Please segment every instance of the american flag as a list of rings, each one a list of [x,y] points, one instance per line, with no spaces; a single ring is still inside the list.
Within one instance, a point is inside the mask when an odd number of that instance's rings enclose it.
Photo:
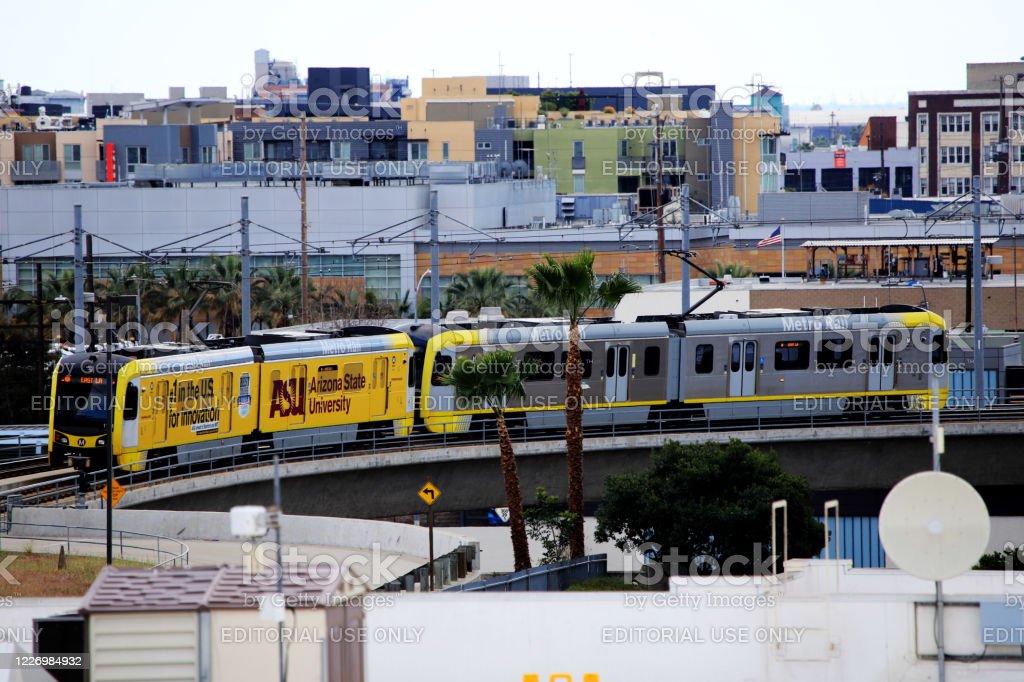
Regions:
[[[781,225],[772,232],[770,236],[759,241],[756,245],[757,248],[779,244],[782,242],[781,229]]]

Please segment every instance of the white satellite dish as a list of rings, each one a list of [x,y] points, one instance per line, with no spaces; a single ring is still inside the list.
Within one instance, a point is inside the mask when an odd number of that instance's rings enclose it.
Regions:
[[[885,551],[898,567],[919,578],[940,581],[954,577],[970,570],[987,547],[990,533],[990,520],[986,505],[976,490],[962,478],[943,472],[929,471],[908,476],[892,489],[883,503],[879,517],[879,535]]]

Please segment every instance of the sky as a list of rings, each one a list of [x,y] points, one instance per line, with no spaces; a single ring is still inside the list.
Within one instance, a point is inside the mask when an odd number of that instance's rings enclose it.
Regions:
[[[1024,56],[1024,42],[1010,39],[1024,24],[1024,3],[1020,0],[860,0],[854,3],[790,0],[770,2],[577,2],[521,3],[441,2],[395,0],[371,2],[219,2],[183,0],[168,3],[108,0],[38,4],[12,3],[0,10],[0,76],[8,85],[25,84],[45,90],[144,92],[149,97],[166,97],[168,86],[186,86],[186,95],[197,95],[199,85],[226,86],[230,95],[247,93],[253,69],[253,50],[266,47],[275,59],[296,61],[301,76],[309,66],[367,66],[375,76],[408,77],[414,94],[418,94],[423,76],[528,75],[532,85],[565,86],[573,86],[604,86],[630,82],[635,71],[663,71],[667,83],[716,85],[720,93],[735,93],[753,81],[775,85],[794,109],[817,103],[825,107],[906,106],[908,90],[963,89],[966,62],[1015,61]]]

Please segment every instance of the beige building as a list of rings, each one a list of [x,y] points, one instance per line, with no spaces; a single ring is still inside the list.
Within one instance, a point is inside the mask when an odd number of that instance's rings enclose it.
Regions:
[[[275,604],[275,582],[268,576],[247,576],[239,566],[163,570],[105,568],[85,596],[81,611],[85,616],[90,681],[156,680],[178,682],[215,680],[278,681],[279,641],[285,641],[286,675],[289,680],[333,680],[356,682],[363,680],[362,636],[362,607],[349,605],[337,592],[342,579],[312,579],[309,567],[288,567],[284,580],[283,603],[284,623],[280,632],[276,621],[261,615],[261,604]]]

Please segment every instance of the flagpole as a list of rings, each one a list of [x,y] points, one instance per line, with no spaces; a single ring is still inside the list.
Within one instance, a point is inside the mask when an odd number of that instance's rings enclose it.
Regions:
[[[786,262],[785,239],[784,217],[780,223],[780,233],[782,253],[781,258],[781,272],[780,281],[784,282],[786,271]]]

